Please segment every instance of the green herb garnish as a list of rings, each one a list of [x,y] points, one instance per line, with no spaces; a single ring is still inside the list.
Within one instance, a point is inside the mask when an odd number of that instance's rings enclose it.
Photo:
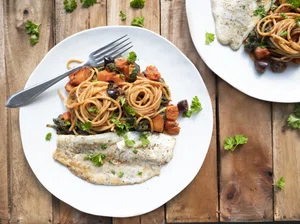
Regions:
[[[125,110],[129,115],[134,116],[135,116],[136,113],[134,109],[127,104],[125,104],[124,107]]]
[[[46,141],[50,141],[52,137],[52,133],[47,133],[45,139]]]
[[[142,143],[142,147],[145,147],[149,145],[150,143],[150,141],[148,139],[149,134],[144,134],[144,133],[140,135],[139,139]]]
[[[99,115],[100,111],[94,106],[88,108],[88,112],[93,113],[98,113]]]
[[[283,177],[279,177],[281,178],[275,183],[275,187],[276,186],[282,190],[283,190],[285,183],[285,181]]]
[[[140,8],[140,9],[144,7],[145,1],[146,0],[133,0],[130,2],[130,6],[133,8]]]
[[[141,176],[142,176],[142,172],[138,172],[138,175]]]
[[[287,3],[291,4],[293,9],[295,9],[300,7],[300,0],[287,0]]]
[[[95,3],[96,5],[96,0],[80,0],[80,1],[85,9],[86,8],[87,8],[94,5]]]
[[[288,34],[286,30],[284,31],[280,34],[282,37],[286,37],[287,35]]]
[[[124,105],[126,101],[125,97],[120,97],[120,103],[122,107]]]
[[[119,178],[122,178],[124,175],[124,173],[120,171],[119,171],[117,175],[118,175]]]
[[[40,24],[36,24],[31,21],[32,20],[27,20],[27,22],[25,26],[26,32],[27,34],[31,35],[30,40],[31,45],[34,46],[37,42],[38,44],[39,36],[39,30]]]
[[[104,162],[103,160],[106,158],[106,155],[100,153],[95,155],[91,154],[86,155],[84,159],[86,160],[90,160],[94,165],[98,167],[103,166]]]
[[[127,61],[130,65],[130,63],[134,63],[136,61],[137,57],[136,53],[132,51],[130,53],[129,51],[129,56],[127,57]]]
[[[141,17],[137,17],[132,20],[131,25],[133,26],[144,27],[144,18],[142,15]]]
[[[134,140],[130,140],[126,134],[124,137],[125,145],[128,147],[133,147],[135,143],[135,141]]]
[[[113,170],[111,170],[111,172],[114,176],[116,172]]]
[[[108,146],[106,145],[108,144],[103,144],[102,146],[101,144],[101,149],[104,150],[106,150]]]
[[[190,110],[186,112],[183,113],[183,117],[187,117],[190,118],[192,114],[194,114],[198,113],[202,110],[202,106],[199,100],[198,96],[195,96],[192,101],[192,103],[190,107]]]
[[[120,121],[113,116],[112,116],[111,120],[110,118],[111,122],[113,122],[115,124],[115,128],[116,132],[119,136],[123,136],[124,135],[129,131],[130,125],[126,123],[124,123]]]
[[[131,151],[135,154],[139,153],[138,152],[138,151],[139,150],[135,149]]]
[[[263,18],[267,15],[265,9],[264,5],[260,5],[254,12],[254,16],[261,16],[259,17]]]
[[[81,124],[81,129],[84,131],[89,131],[90,130],[92,126],[91,122],[86,122]]]
[[[298,18],[295,19],[295,20],[298,27],[300,27],[300,17]]]
[[[63,5],[64,3],[64,7],[66,11],[66,12],[70,13],[74,11],[76,9],[77,5],[77,4],[76,0],[64,0]]]
[[[214,41],[215,39],[215,35],[212,33],[210,33],[206,32],[205,37],[205,44],[208,45]]]
[[[126,20],[126,16],[121,10],[119,16],[120,16],[122,21],[125,21]]]
[[[234,151],[238,145],[242,145],[247,143],[248,139],[249,138],[247,138],[243,135],[237,134],[239,135],[232,136],[234,137],[229,137],[225,139],[224,148],[224,150],[227,150]]]

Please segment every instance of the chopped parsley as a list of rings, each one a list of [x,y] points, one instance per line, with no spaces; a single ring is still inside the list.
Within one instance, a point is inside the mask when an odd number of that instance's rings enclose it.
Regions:
[[[295,106],[294,113],[289,115],[288,120],[287,118],[288,126],[289,128],[298,129],[300,129],[300,103],[297,103]]]
[[[215,35],[212,33],[210,33],[206,32],[205,37],[205,44],[208,45],[214,41],[215,39]]]
[[[71,125],[71,122],[69,121],[64,121],[64,123],[66,126]]]
[[[133,26],[144,27],[144,18],[142,15],[141,17],[137,17],[132,20],[131,25]]]
[[[280,34],[282,37],[286,37],[287,35],[288,34],[286,30],[284,31]]]
[[[267,15],[265,9],[264,5],[260,5],[254,12],[254,14],[253,12],[254,16],[261,16],[259,17],[263,18]]]
[[[127,57],[127,61],[130,65],[130,63],[134,63],[137,59],[137,56],[135,52],[131,51],[130,53],[129,51],[129,56]]]
[[[128,147],[133,147],[135,143],[135,141],[134,140],[130,140],[126,134],[124,137],[125,145]]]
[[[113,170],[111,170],[111,172],[114,176],[116,172]]]
[[[98,167],[103,166],[104,162],[103,160],[106,158],[106,155],[100,153],[95,155],[91,154],[86,155],[84,159],[86,160],[90,160],[94,165]]]
[[[283,177],[279,177],[281,178],[275,183],[275,187],[276,186],[282,190],[283,190],[285,183],[285,181]]]
[[[126,16],[121,10],[119,16],[120,16],[122,21],[125,21],[127,17]]]
[[[128,133],[130,126],[130,125],[126,123],[122,122],[115,118],[115,116],[112,116],[111,120],[110,118],[111,122],[113,122],[115,124],[115,128],[116,132],[119,136],[122,136],[126,134],[127,131]]]
[[[32,35],[30,37],[30,44],[33,46],[38,43],[39,37],[39,30],[40,24],[36,24],[31,21],[32,20],[27,20],[27,22],[25,26],[26,32],[28,35]]]
[[[108,144],[103,144],[102,146],[101,144],[101,149],[104,150],[106,150],[108,146],[106,145]]]
[[[64,7],[66,11],[66,12],[70,13],[74,11],[76,9],[77,5],[77,4],[76,0],[64,0],[63,5],[64,3]]]
[[[99,115],[100,111],[94,106],[88,108],[88,112],[93,113],[98,113]]]
[[[142,172],[138,172],[138,175],[141,176],[142,176]]]
[[[270,7],[271,11],[273,11],[279,7],[274,4],[274,0],[272,0],[271,3],[271,9]]]
[[[84,131],[89,131],[90,130],[92,126],[91,122],[86,122],[81,124],[81,129]]]
[[[45,139],[46,141],[50,141],[52,137],[52,133],[47,133]]]
[[[300,7],[300,0],[287,0],[287,3],[291,4],[293,9],[295,9]]]
[[[242,145],[247,143],[248,142],[248,138],[247,138],[243,135],[238,134],[232,137],[229,137],[225,139],[224,148],[224,150],[227,150],[234,151],[238,145]]]
[[[130,6],[133,8],[140,8],[140,9],[144,7],[145,1],[146,0],[133,0],[130,2]]]
[[[298,27],[300,27],[300,17],[298,18],[295,19],[295,20]]]
[[[149,145],[150,143],[150,141],[148,139],[149,134],[144,133],[140,135],[139,139],[142,143],[142,147],[145,147]]]
[[[288,17],[285,13],[280,13],[281,17],[285,19],[289,18]]]
[[[192,103],[190,107],[190,111],[189,109],[188,111],[183,113],[183,117],[187,117],[190,118],[192,114],[194,114],[198,113],[202,110],[202,106],[199,100],[198,96],[195,96],[192,101]]]
[[[122,107],[124,104],[125,104],[126,100],[124,97],[120,97],[120,103]]]
[[[139,150],[135,149],[131,151],[135,154],[139,153],[138,152],[138,151]]]
[[[94,5],[95,3],[96,5],[96,0],[80,0],[80,2],[81,2],[83,7],[86,8],[87,8]]]
[[[120,171],[119,171],[117,175],[118,175],[119,178],[122,178],[124,176],[124,172]]]
[[[125,104],[124,108],[127,113],[132,116],[135,116],[136,113],[134,109],[127,104]]]

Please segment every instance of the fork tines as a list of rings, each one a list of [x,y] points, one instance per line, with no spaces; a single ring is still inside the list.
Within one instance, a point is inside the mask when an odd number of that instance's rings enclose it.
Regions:
[[[98,49],[90,54],[90,59],[92,59],[95,63],[99,64],[103,63],[103,60],[104,56],[109,56],[113,58],[120,56],[120,55],[128,50],[133,47],[132,43],[129,38],[128,35],[124,35],[116,40]]]

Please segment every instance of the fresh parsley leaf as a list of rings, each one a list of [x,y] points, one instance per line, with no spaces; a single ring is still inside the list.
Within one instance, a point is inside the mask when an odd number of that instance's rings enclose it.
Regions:
[[[242,5],[242,8],[245,9],[246,7],[246,5]]]
[[[71,122],[69,121],[64,121],[65,125],[67,126],[71,125]]]
[[[261,16],[259,17],[263,18],[267,15],[265,10],[264,5],[260,5],[254,12],[254,14],[253,12],[254,16]]]
[[[141,176],[142,176],[142,172],[138,172],[138,175]]]
[[[110,120],[115,124],[116,133],[120,136],[122,136],[126,134],[127,131],[128,133],[130,126],[130,125],[126,123],[124,123],[120,121],[113,116]]]
[[[214,41],[215,39],[215,35],[212,33],[210,33],[206,32],[205,37],[205,44],[208,45]]]
[[[187,117],[190,118],[192,114],[194,114],[198,113],[202,110],[202,106],[199,100],[198,96],[195,96],[192,101],[192,103],[190,107],[190,110],[186,112],[183,113],[183,117]]]
[[[248,138],[247,138],[243,135],[238,134],[236,135],[235,136],[226,138],[224,144],[224,150],[229,150],[234,151],[238,145],[242,145],[247,143],[248,142]]]
[[[136,61],[137,57],[136,53],[132,51],[130,53],[129,51],[129,56],[127,58],[127,62],[130,63],[134,63]]]
[[[259,42],[258,45],[260,48],[266,48],[267,47],[266,43],[262,42]]]
[[[300,17],[298,18],[295,19],[295,20],[298,27],[300,27]]]
[[[50,141],[52,137],[52,133],[47,133],[45,139],[46,141]]]
[[[125,77],[123,73],[121,73],[119,74],[120,78],[124,78]]]
[[[39,34],[39,28],[40,24],[36,24],[31,21],[32,20],[27,20],[27,22],[25,26],[26,32],[27,34],[31,35],[30,39],[30,43],[33,47],[37,42],[38,44]]]
[[[281,17],[285,19],[289,18],[288,17],[285,13],[280,13]]]
[[[81,126],[82,130],[85,131],[89,131],[90,130],[92,126],[91,122],[84,122],[86,123],[82,123]]]
[[[114,176],[116,172],[113,170],[111,170],[111,172]]]
[[[146,0],[133,0],[130,2],[130,6],[133,8],[140,8],[140,9],[144,7],[145,1]]]
[[[136,113],[134,109],[127,104],[125,104],[124,108],[127,113],[132,116],[135,116]]]
[[[142,143],[142,147],[145,147],[149,145],[150,144],[150,140],[149,142],[148,137],[149,135],[145,133],[144,133],[140,135],[139,139]]]
[[[139,153],[138,152],[138,151],[139,150],[135,149],[131,151],[135,154]]]
[[[99,115],[100,111],[94,106],[88,108],[88,112],[93,113],[98,113]]]
[[[119,178],[122,178],[124,176],[124,172],[120,171],[119,171],[117,175],[118,175]]]
[[[272,0],[271,3],[271,9],[270,7],[271,11],[273,11],[279,7],[274,4],[274,0]]]
[[[284,31],[280,34],[282,37],[286,37],[287,35],[288,34],[286,30]]]
[[[80,0],[80,1],[85,9],[86,8],[87,8],[94,5],[95,3],[96,5],[96,0]]]
[[[125,21],[127,17],[126,16],[121,10],[119,16],[120,16],[122,21]]]
[[[95,155],[91,154],[86,155],[84,159],[86,160],[90,160],[94,165],[98,167],[103,166],[104,162],[103,160],[106,158],[106,155],[100,153]]]
[[[106,145],[108,144],[103,144],[102,146],[101,144],[101,149],[104,150],[106,150],[108,146]]]
[[[300,0],[287,0],[287,4],[288,3],[292,5],[292,9],[293,7],[295,9],[300,7]]]
[[[275,183],[275,187],[276,186],[282,190],[283,190],[285,183],[285,181],[283,177],[279,177],[281,178]]]
[[[133,26],[144,27],[144,18],[142,15],[141,17],[137,17],[132,20],[131,25]]]
[[[125,97],[120,97],[120,102],[121,106],[125,106],[124,105],[126,101]]]
[[[77,5],[77,4],[76,0],[64,0],[63,5],[64,3],[64,7],[66,11],[67,12],[71,13],[72,12],[76,9]]]
[[[133,147],[135,143],[135,141],[134,140],[130,140],[126,134],[124,137],[125,145],[128,147]]]
[[[292,115],[289,115],[287,122],[288,122],[288,127],[295,129],[300,129],[300,117],[296,117],[294,114],[290,114]]]

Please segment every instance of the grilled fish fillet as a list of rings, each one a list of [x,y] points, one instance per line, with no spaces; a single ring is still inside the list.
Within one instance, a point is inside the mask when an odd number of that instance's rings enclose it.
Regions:
[[[216,35],[219,42],[225,45],[229,45],[233,50],[238,50],[241,46],[243,42],[254,28],[260,19],[260,16],[254,16],[254,11],[261,5],[263,5],[266,12],[270,10],[272,0],[258,0],[260,1],[252,0],[212,0],[212,10],[215,21],[216,27]]]
[[[142,147],[142,143],[139,139],[141,133],[135,132],[129,132],[127,135],[130,140],[134,140],[136,144],[131,148],[126,146],[123,138],[114,133],[108,133],[88,136],[58,135],[57,148],[53,155],[54,159],[69,168],[70,171],[77,176],[87,181],[95,184],[112,185],[123,185],[141,183],[151,178],[160,174],[160,170],[162,165],[170,161],[172,158],[176,140],[171,136],[163,134],[151,134],[147,137],[150,143],[147,147]],[[99,167],[95,166],[91,161],[85,159],[86,154],[97,154],[100,153],[106,155],[103,166]],[[103,150],[101,148],[102,145],[107,145],[107,149]],[[123,173],[122,178],[117,174]]]

